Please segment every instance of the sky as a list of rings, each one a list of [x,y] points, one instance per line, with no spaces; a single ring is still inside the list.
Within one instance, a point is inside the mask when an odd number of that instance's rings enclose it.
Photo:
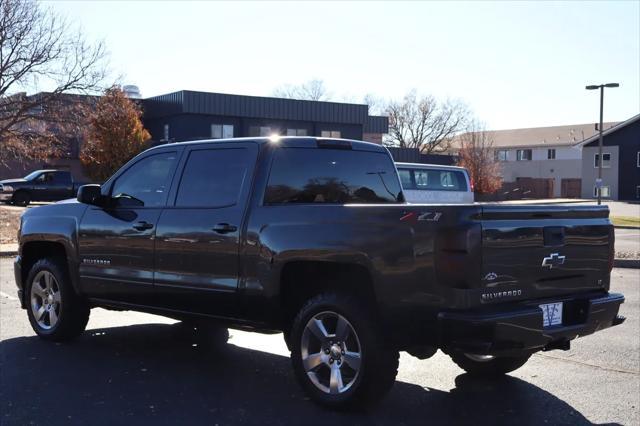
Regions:
[[[113,76],[122,76],[121,83],[139,85],[143,98],[185,89],[268,97],[277,86],[321,79],[336,99],[359,103],[368,92],[384,99],[399,99],[411,89],[443,99],[452,98],[463,100],[488,129],[500,129],[588,123],[598,121],[599,99],[597,91],[585,91],[585,85],[618,82],[622,87],[606,90],[604,121],[622,121],[640,112],[640,1],[566,2],[297,2],[239,1],[180,2],[160,1],[123,2],[43,2],[83,30],[88,39],[106,42]]]

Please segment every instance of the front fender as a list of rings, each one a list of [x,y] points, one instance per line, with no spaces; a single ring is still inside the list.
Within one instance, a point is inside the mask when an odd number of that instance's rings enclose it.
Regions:
[[[79,219],[74,216],[59,216],[36,214],[24,214],[21,220],[21,225],[19,235],[19,255],[21,259],[25,259],[26,252],[30,244],[35,243],[53,243],[59,245],[64,248],[64,252],[72,285],[78,293],[80,291],[78,269],[79,261],[78,238],[78,225]],[[40,207],[33,210],[41,209]]]
[[[78,222],[76,218],[72,217],[58,217],[37,216],[33,217],[23,217],[20,234],[20,256],[25,245],[33,241],[60,243],[65,249],[67,258],[77,262],[78,258],[77,238]]]

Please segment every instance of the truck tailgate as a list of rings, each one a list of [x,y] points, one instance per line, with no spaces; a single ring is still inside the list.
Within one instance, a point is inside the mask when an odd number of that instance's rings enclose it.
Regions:
[[[613,257],[614,236],[613,227],[608,218],[609,212],[607,206],[522,206],[489,205],[483,206],[481,215],[482,231],[482,303],[496,303],[521,299],[541,298],[609,288],[609,278]]]

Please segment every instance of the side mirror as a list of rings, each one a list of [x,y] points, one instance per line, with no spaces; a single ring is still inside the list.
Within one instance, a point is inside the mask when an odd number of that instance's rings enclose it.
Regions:
[[[100,206],[102,205],[103,198],[101,192],[101,186],[97,184],[89,184],[78,187],[77,198],[78,202],[85,204]]]

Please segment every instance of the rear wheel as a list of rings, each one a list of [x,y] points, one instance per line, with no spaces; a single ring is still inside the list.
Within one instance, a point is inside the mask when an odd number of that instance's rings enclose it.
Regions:
[[[90,310],[86,301],[76,294],[70,282],[63,260],[46,258],[38,261],[33,265],[28,275],[26,292],[28,317],[34,331],[42,338],[55,341],[63,341],[75,338],[85,330],[89,317]]]
[[[295,374],[302,387],[314,401],[332,408],[341,409],[355,406],[363,407],[374,403],[386,394],[393,384],[397,373],[399,353],[396,349],[386,346],[381,331],[372,315],[354,299],[338,294],[328,293],[319,295],[308,301],[295,318],[291,331],[292,361]]]
[[[461,368],[471,375],[481,377],[496,377],[504,375],[521,367],[527,362],[531,355],[525,354],[515,356],[501,357],[490,355],[479,355],[460,352],[455,352],[450,355],[453,361]]]
[[[14,205],[21,206],[25,207],[26,205],[27,207],[30,202],[30,194],[24,191],[19,191],[14,194],[12,198],[12,202]]]

